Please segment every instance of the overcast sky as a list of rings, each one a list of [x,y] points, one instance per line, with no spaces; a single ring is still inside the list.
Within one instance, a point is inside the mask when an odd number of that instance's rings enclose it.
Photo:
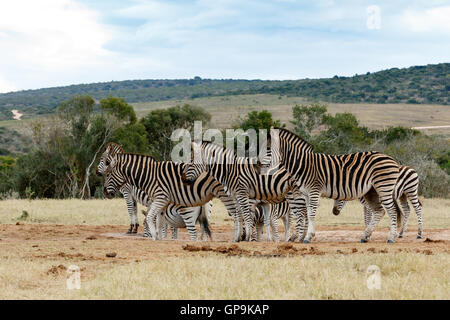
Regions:
[[[280,0],[276,1],[224,0],[175,1],[117,0],[1,0],[0,5],[0,92],[84,83],[134,79],[164,79],[201,77],[205,78],[276,79],[292,79],[330,77],[335,75],[348,76],[390,68],[450,62],[450,1],[435,0],[417,1],[320,1]]]

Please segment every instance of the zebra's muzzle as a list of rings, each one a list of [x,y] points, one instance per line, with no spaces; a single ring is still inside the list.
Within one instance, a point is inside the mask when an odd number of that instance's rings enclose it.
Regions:
[[[98,168],[96,171],[96,175],[99,177],[103,176],[102,175],[102,174],[103,173],[99,172]]]
[[[109,199],[111,199],[115,197],[115,192],[109,191],[105,188],[104,189],[104,196]]]
[[[332,213],[335,215],[339,215],[340,213],[340,209],[339,211],[338,207],[334,206],[336,207],[333,207]]]

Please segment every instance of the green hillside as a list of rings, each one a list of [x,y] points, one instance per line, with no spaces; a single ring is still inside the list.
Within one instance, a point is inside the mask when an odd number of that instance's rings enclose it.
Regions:
[[[221,96],[243,94],[271,94],[303,97],[313,100],[338,103],[404,103],[427,104],[449,104],[450,78],[450,62],[435,65],[417,66],[401,69],[395,68],[373,73],[348,77],[337,77],[322,79],[312,79],[277,81],[267,80],[233,80],[229,79],[217,80],[199,78],[175,80],[133,80],[75,85],[34,90],[29,90],[0,94],[0,120],[11,119],[11,110],[17,109],[25,114],[25,118],[34,115],[52,113],[59,104],[77,94],[88,94],[98,100],[110,95],[121,97],[130,103],[141,102],[148,102],[214,96]]]

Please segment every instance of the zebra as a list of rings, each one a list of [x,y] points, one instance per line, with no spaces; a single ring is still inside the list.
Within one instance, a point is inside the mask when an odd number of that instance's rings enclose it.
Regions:
[[[340,155],[331,155],[314,152],[313,146],[294,133],[286,129],[272,127],[268,139],[270,143],[271,152],[275,153],[283,166],[292,174],[301,192],[305,194],[308,214],[308,224],[306,237],[304,234],[306,222],[302,216],[298,216],[295,231],[290,240],[301,239],[305,243],[310,243],[315,234],[314,221],[320,195],[337,200],[349,200],[364,197],[368,205],[373,212],[381,212],[384,206],[387,210],[390,218],[390,231],[388,242],[393,244],[396,233],[397,218],[400,219],[400,210],[393,195],[394,188],[399,175],[399,166],[393,158],[387,155],[374,151]],[[377,213],[365,229],[360,242],[367,242],[381,217]],[[368,193],[373,188],[374,193]]]
[[[252,236],[252,240],[261,241],[262,239],[263,225],[266,230],[266,240],[270,241],[274,240],[275,242],[279,242],[278,227],[278,219],[282,219],[285,229],[285,240],[289,241],[290,226],[291,212],[288,201],[285,200],[279,203],[260,202],[256,204],[254,209],[253,228]],[[272,231],[272,236],[270,231],[270,230]]]
[[[198,154],[200,157],[194,157],[194,161],[185,165],[183,172],[183,179],[188,183],[198,178],[202,173],[206,172],[213,177],[224,186],[227,191],[236,202],[242,214],[242,218],[245,224],[245,240],[249,242],[252,228],[252,219],[249,204],[249,199],[265,200],[269,202],[278,203],[282,201],[286,198],[289,202],[292,210],[300,215],[298,208],[302,205],[299,201],[299,193],[294,180],[284,167],[278,167],[276,166],[269,168],[265,174],[261,174],[260,166],[252,164],[249,157],[237,157],[233,150],[206,141],[201,142],[203,143],[191,142],[191,155]],[[287,195],[289,191],[292,191],[289,197]],[[241,223],[237,227],[242,228]],[[235,220],[241,220],[241,217]]]
[[[201,239],[205,241],[206,235],[211,240],[211,232],[209,228],[208,216],[211,210],[212,202],[211,200],[202,206],[192,207],[187,207],[171,204],[167,206],[163,216],[162,216],[165,222],[162,231],[162,238],[167,238],[167,225],[170,225],[172,232],[172,239],[174,240],[178,239],[178,228],[185,228],[188,230],[191,240],[197,240],[195,223],[198,222],[201,230]],[[141,211],[144,216],[143,222],[145,230],[149,230],[149,227],[145,218],[147,217],[148,212],[146,209]]]
[[[120,190],[119,190],[125,199],[129,216],[130,226],[126,234],[134,234],[138,232],[139,223],[137,213],[137,199],[133,196],[132,191],[132,187],[128,184],[124,184]],[[102,176],[106,169],[106,160],[108,156],[120,153],[125,153],[122,147],[114,142],[107,143],[107,145],[101,157],[98,165],[96,171],[97,176]],[[138,201],[145,206],[146,199],[141,198],[141,201]]]
[[[196,234],[192,233],[192,219],[193,221],[195,230],[195,222],[199,214],[200,210],[205,210],[208,214],[210,211],[211,203],[206,203],[202,208],[198,207],[191,207],[171,205],[167,206],[164,211],[165,221],[169,223],[172,233],[172,238],[177,239],[177,229],[176,225],[180,225],[183,228],[189,225],[188,230],[192,239]],[[151,202],[150,197],[143,191],[128,184],[124,184],[119,190],[123,195],[125,199],[130,219],[130,227],[126,234],[137,233],[139,225],[137,214],[137,203],[150,208]],[[96,172],[100,177],[106,169],[106,160],[108,156],[120,153],[125,153],[122,147],[114,142],[110,142],[106,147],[104,152],[101,157]],[[162,237],[167,238],[167,223],[164,223],[162,227]],[[184,219],[189,222],[186,225]],[[204,227],[201,223],[202,229]]]
[[[116,191],[121,189],[125,184],[129,184],[134,188],[141,190],[150,197],[151,203],[146,220],[149,229],[144,231],[144,237],[150,237],[154,240],[159,240],[161,237],[161,224],[156,225],[157,217],[169,203],[190,207],[203,205],[215,197],[219,198],[233,217],[237,217],[236,210],[236,206],[234,200],[226,194],[222,185],[213,178],[204,173],[191,184],[185,184],[181,178],[181,176],[184,164],[170,161],[156,161],[153,157],[144,155],[128,153],[117,153],[115,154],[110,154],[105,160],[106,169],[103,171],[106,175],[104,186],[104,193],[107,198],[111,198],[115,196]],[[234,232],[234,241],[240,241],[240,234]],[[235,218],[235,231],[238,224]]]
[[[419,178],[416,170],[408,166],[400,166],[399,176],[394,191],[394,198],[399,200],[404,215],[401,229],[398,235],[401,239],[406,228],[410,213],[410,208],[407,200],[409,199],[415,210],[418,221],[418,230],[417,239],[422,239],[422,204],[418,197]],[[373,217],[373,215],[364,198],[359,198],[359,201],[364,205],[364,221],[367,227]],[[346,202],[342,200],[334,200],[333,212],[334,215],[339,215]]]

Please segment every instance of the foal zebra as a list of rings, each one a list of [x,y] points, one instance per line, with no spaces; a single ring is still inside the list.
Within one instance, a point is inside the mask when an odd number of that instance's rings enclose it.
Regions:
[[[207,235],[211,240],[211,232],[209,228],[208,216],[210,212],[212,204],[212,201],[208,201],[205,205],[196,207],[187,207],[171,204],[167,206],[163,216],[158,216],[157,218],[162,217],[166,223],[164,223],[162,231],[162,238],[167,238],[167,226],[170,225],[172,232],[172,239],[178,239],[178,228],[185,228],[188,230],[191,240],[197,240],[195,223],[198,222],[200,226],[202,241]],[[145,230],[148,231],[149,227],[145,218],[147,217],[148,211],[142,209],[142,213],[145,217],[143,222]]]
[[[314,152],[313,146],[295,134],[283,128],[271,128],[269,138],[273,138],[271,142],[271,151],[277,154],[281,160],[281,164],[291,173],[301,191],[305,195],[308,209],[308,228],[306,238],[304,235],[305,221],[298,215],[295,232],[290,240],[294,240],[296,236],[300,240],[304,237],[304,242],[309,243],[315,234],[314,223],[315,215],[318,205],[319,196],[331,198],[337,200],[349,200],[364,197],[371,210],[379,213],[383,208],[381,204],[387,209],[390,219],[390,231],[388,242],[393,243],[396,235],[397,217],[400,211],[393,195],[394,188],[399,175],[399,167],[396,161],[389,156],[378,152],[361,152],[343,155],[331,155]],[[365,229],[361,242],[367,242],[379,221],[380,215],[376,215]],[[373,187],[374,195],[366,195]]]
[[[156,226],[157,218],[169,203],[190,207],[203,205],[209,201],[214,197],[221,199],[232,217],[236,216],[236,206],[234,200],[226,195],[222,185],[206,174],[203,174],[191,184],[187,185],[182,181],[181,176],[182,170],[184,165],[168,161],[157,162],[153,157],[144,155],[124,153],[118,153],[113,155],[109,155],[105,161],[106,168],[103,172],[107,175],[104,186],[104,192],[106,197],[111,198],[126,184],[130,185],[134,188],[143,192],[152,200],[146,220],[149,229],[144,232],[145,237],[151,237],[155,240],[159,240],[161,236],[160,233],[161,225]],[[239,240],[239,236],[235,231],[235,241]]]
[[[274,203],[282,202],[285,198],[289,201],[291,209],[299,215],[298,208],[302,205],[298,199],[300,195],[294,181],[289,173],[282,167],[279,168],[275,167],[269,168],[267,174],[261,174],[258,170],[258,165],[254,165],[250,163],[250,159],[246,157],[236,157],[234,151],[209,142],[203,142],[199,144],[193,141],[191,155],[197,154],[192,163],[186,164],[183,170],[183,178],[186,182],[193,181],[199,177],[203,172],[207,172],[216,180],[222,184],[236,202],[242,215],[245,225],[245,240],[249,242],[251,233],[252,221],[249,205],[249,199],[265,200]],[[286,197],[289,191],[292,191],[292,197]],[[242,228],[241,223],[238,228]],[[242,216],[239,216],[239,222]]]
[[[278,219],[282,219],[284,225],[285,231],[285,240],[288,241],[289,240],[291,212],[288,201],[283,201],[278,204],[266,202],[259,202],[256,206],[254,210],[254,217],[253,221],[255,229],[252,234],[252,239],[256,239],[256,241],[262,241],[263,226],[266,230],[266,238],[268,241],[272,241],[272,237],[275,242],[279,242],[278,227]]]
[[[404,217],[401,229],[398,236],[401,239],[406,228],[410,213],[410,208],[407,200],[410,200],[415,210],[418,221],[418,232],[417,237],[418,239],[422,238],[422,205],[418,197],[418,192],[419,178],[417,172],[412,168],[408,166],[400,166],[399,176],[394,191],[394,198],[400,201],[401,206],[403,210]],[[365,225],[367,226],[373,218],[374,213],[370,210],[364,198],[359,198],[359,201],[364,205],[364,217]],[[333,214],[339,215],[346,202],[342,200],[334,200]]]

